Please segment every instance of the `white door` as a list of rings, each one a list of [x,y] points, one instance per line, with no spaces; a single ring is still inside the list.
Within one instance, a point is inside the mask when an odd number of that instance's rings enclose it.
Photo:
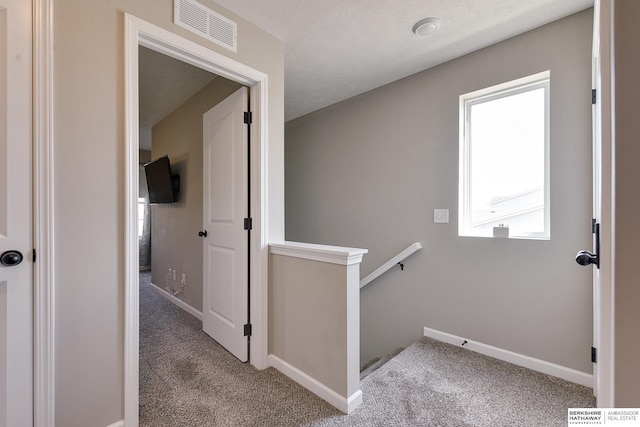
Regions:
[[[248,340],[244,333],[244,325],[248,323],[248,232],[244,226],[244,221],[248,216],[248,133],[244,118],[248,103],[247,88],[241,88],[203,115],[203,224],[207,234],[204,238],[203,305],[203,330],[243,362],[248,360]]]
[[[13,427],[32,426],[33,395],[32,302],[32,259],[31,128],[31,2],[23,0],[0,0],[0,255],[0,304],[0,425]]]

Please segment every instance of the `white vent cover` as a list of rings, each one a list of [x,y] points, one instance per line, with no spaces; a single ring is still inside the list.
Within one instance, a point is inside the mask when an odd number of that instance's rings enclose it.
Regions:
[[[174,0],[174,23],[233,51],[237,52],[237,25],[236,23],[193,0]]]

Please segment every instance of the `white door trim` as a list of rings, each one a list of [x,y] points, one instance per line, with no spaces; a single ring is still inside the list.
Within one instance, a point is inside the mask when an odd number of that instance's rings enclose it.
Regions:
[[[600,253],[600,270],[594,274],[599,274],[599,281],[594,279],[598,296],[594,309],[594,323],[597,353],[597,362],[594,368],[595,379],[594,390],[598,407],[615,407],[615,336],[614,329],[615,315],[614,292],[615,278],[614,274],[615,256],[615,227],[614,152],[612,123],[614,119],[612,104],[613,89],[611,53],[612,55],[613,5],[611,0],[596,0],[594,7],[594,57],[598,55],[599,67],[594,67],[594,81],[597,92],[596,114],[600,124],[594,128],[600,135],[600,148],[599,165],[595,166],[601,168],[600,197],[600,228],[601,232]]]
[[[53,151],[54,136],[53,103],[53,0],[33,0],[33,136],[34,178],[34,247],[37,251],[37,260],[34,265],[34,427],[54,427],[55,390],[54,339],[55,324],[54,235],[54,174]]]
[[[250,291],[252,332],[250,355],[251,364],[260,369],[268,368],[268,273],[267,168],[267,75],[205,47],[131,15],[125,13],[125,237],[125,303],[124,307],[125,337],[124,347],[125,415],[125,424],[130,427],[138,426],[138,350],[139,341],[138,330],[139,313],[138,300],[138,240],[137,236],[138,160],[138,113],[138,45],[143,46],[248,86],[250,91],[250,102],[254,120],[251,129],[252,140],[251,155],[251,197],[253,224],[253,232],[251,236],[251,253],[250,274],[252,286]]]

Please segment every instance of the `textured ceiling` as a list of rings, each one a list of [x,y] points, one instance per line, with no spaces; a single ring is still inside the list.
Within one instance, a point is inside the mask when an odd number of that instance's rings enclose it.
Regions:
[[[276,36],[285,43],[285,113],[287,121],[471,52],[593,6],[592,0],[216,0],[216,2]],[[432,16],[441,18],[440,30],[427,37],[416,37],[410,30],[419,19]],[[242,39],[237,42],[241,50]]]
[[[140,127],[152,127],[197,92],[217,77],[216,75],[141,46],[139,50],[139,119]]]

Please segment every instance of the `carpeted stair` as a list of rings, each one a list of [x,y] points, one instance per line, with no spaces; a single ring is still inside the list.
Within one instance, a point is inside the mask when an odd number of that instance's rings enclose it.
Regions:
[[[489,357],[465,349],[428,338],[423,338],[380,366],[361,381],[364,403],[349,416],[330,417],[311,425],[318,426],[404,426],[497,427],[501,426],[542,427],[567,426],[567,409],[593,407],[595,402],[591,389]]]
[[[366,364],[361,368],[360,377],[361,381],[369,375],[378,369],[387,362],[404,350],[404,348],[398,348],[388,355],[382,358],[377,357],[373,359]]]

